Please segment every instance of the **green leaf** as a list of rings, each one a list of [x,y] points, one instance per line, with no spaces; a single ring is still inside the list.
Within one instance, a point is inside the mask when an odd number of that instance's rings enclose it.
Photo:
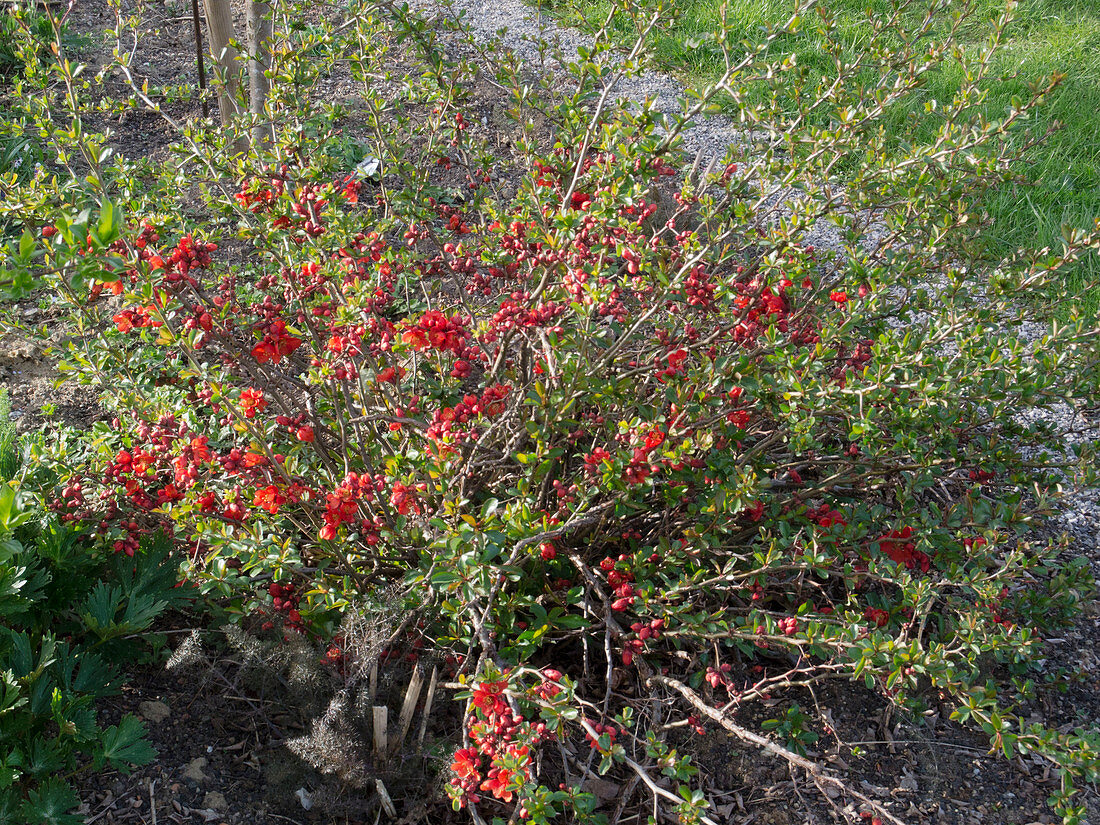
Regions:
[[[52,777],[41,784],[38,789],[29,791],[26,799],[20,811],[23,821],[35,825],[82,825],[84,818],[66,813],[79,804],[80,800],[70,786],[59,778]]]
[[[100,241],[105,245],[109,244],[117,238],[122,222],[122,216],[120,208],[108,200],[104,199],[97,228],[97,234]]]
[[[72,679],[71,686],[74,691],[98,697],[118,693],[118,684],[115,671],[101,658],[94,653],[84,652],[79,657],[79,668]]]
[[[31,519],[33,514],[24,510],[17,498],[16,490],[9,484],[5,484],[0,491],[0,528],[10,532]]]
[[[113,625],[115,616],[122,603],[123,595],[121,587],[100,581],[95,586],[87,599],[81,612],[81,617],[91,630],[103,636],[106,629]]]
[[[53,741],[37,738],[31,744],[26,755],[25,770],[29,775],[45,777],[60,771],[66,766],[66,754],[62,747]]]
[[[21,795],[16,789],[0,791],[0,825],[24,825],[24,821],[21,817],[20,807]],[[3,769],[0,769],[0,774],[4,773]],[[1,784],[0,787],[8,787]]]
[[[21,686],[10,669],[0,673],[0,717],[26,704],[27,698],[21,695]]]
[[[36,241],[34,236],[29,229],[25,229],[20,239],[18,255],[20,262],[26,264],[30,262],[31,256],[34,250]]]
[[[104,730],[101,739],[103,751],[96,761],[101,764],[105,761],[115,768],[124,772],[131,766],[138,766],[146,764],[156,758],[157,752],[144,738],[146,732],[143,723],[133,716],[128,714],[117,726],[112,726]]]

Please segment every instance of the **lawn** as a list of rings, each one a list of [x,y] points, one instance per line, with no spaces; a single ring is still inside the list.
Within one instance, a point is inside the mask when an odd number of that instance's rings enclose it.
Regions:
[[[1065,76],[1032,128],[1041,134],[1053,123],[1061,127],[1030,153],[1030,160],[1018,166],[1022,181],[986,202],[988,225],[984,233],[984,249],[992,260],[1021,247],[1060,247],[1063,225],[1089,229],[1100,214],[1100,0],[1020,0],[993,67],[998,79],[982,109],[990,119],[1003,115],[1013,97],[1026,95],[1030,84],[1057,71]],[[724,64],[718,49],[696,47],[697,37],[720,28],[724,8],[735,39],[758,40],[767,26],[782,23],[796,6],[795,0],[674,0],[679,19],[656,35],[655,52],[663,66],[688,80],[704,83],[720,74]],[[949,102],[963,76],[954,63],[929,76],[922,94],[913,97],[908,108],[892,112],[887,127],[899,141],[929,135],[936,126],[935,116],[927,114],[923,105],[932,97],[939,103]],[[853,60],[872,36],[871,17],[886,15],[894,8],[890,0],[825,0],[817,5],[828,9],[838,20],[837,34]],[[819,76],[831,71],[831,62],[823,50],[824,36],[807,24],[797,36],[783,39],[782,50],[796,54],[797,62]],[[1065,280],[1065,294],[1081,301],[1090,314],[1100,309],[1100,291],[1093,287],[1100,273],[1100,260],[1095,254],[1082,261]],[[979,49],[990,34],[990,20],[1004,11],[1004,0],[975,0],[974,12],[960,30],[960,44],[967,49]],[[585,16],[592,21],[606,14],[607,0],[586,4]],[[911,14],[923,14],[928,4],[920,2]],[[947,31],[946,18],[937,33]]]

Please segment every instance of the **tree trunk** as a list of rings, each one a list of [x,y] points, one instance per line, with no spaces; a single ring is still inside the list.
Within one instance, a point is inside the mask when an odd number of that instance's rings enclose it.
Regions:
[[[257,147],[270,140],[273,133],[272,125],[267,122],[265,112],[265,105],[270,88],[269,80],[264,73],[271,68],[270,40],[272,34],[271,5],[263,0],[247,0],[247,14],[249,34],[249,109],[254,118],[252,133],[253,146]]]
[[[239,83],[236,63],[237,51],[229,42],[235,37],[230,4],[229,0],[204,0],[211,49],[217,64],[219,77],[218,88],[218,100],[220,120],[223,127],[229,126],[234,115],[239,114],[236,100]]]

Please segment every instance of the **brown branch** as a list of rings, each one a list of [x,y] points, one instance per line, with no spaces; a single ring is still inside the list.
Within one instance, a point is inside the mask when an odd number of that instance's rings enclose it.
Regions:
[[[868,806],[895,825],[906,825],[903,821],[897,818],[875,801],[855,790],[842,780],[825,772],[821,765],[781,746],[761,735],[747,729],[728,719],[726,715],[705,703],[694,690],[676,679],[658,675],[653,675],[646,680],[648,685],[658,684],[674,689],[699,712],[716,722],[723,728],[745,742],[755,745],[769,753],[785,760],[791,765],[802,768],[807,771],[819,787],[824,783],[832,785]]]

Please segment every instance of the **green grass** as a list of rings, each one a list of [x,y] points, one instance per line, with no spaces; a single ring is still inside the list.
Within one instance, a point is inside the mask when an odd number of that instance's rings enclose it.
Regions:
[[[1100,213],[1100,0],[1021,0],[994,64],[994,76],[999,77],[982,109],[989,118],[1001,118],[1013,96],[1027,96],[1030,83],[1058,71],[1066,76],[1031,127],[1041,132],[1054,121],[1063,126],[1014,170],[1026,178],[1026,184],[1006,188],[984,202],[990,223],[982,238],[989,257],[998,258],[1020,247],[1060,247],[1063,224],[1089,230]],[[673,0],[680,19],[656,35],[654,46],[657,58],[667,68],[702,84],[719,75],[725,65],[716,47],[692,47],[692,40],[720,28],[722,3],[717,0]],[[924,103],[930,98],[949,103],[963,76],[957,64],[946,65],[932,75],[908,108],[892,112],[887,126],[898,139],[927,136],[937,124],[924,114]],[[885,15],[893,9],[889,0],[819,0],[837,18],[837,35],[853,60],[872,36],[868,14]],[[758,40],[766,26],[783,23],[795,7],[795,0],[729,0],[726,13],[735,40]],[[1100,308],[1100,257],[1092,253],[1068,274],[1062,288],[1092,314]],[[831,71],[822,36],[807,25],[799,35],[783,40],[782,53],[795,52],[798,62],[819,77]],[[990,34],[989,20],[1003,12],[1003,0],[975,0],[976,13],[962,27],[959,41],[964,48],[977,50]],[[589,21],[606,14],[607,0],[594,0],[586,12]]]

